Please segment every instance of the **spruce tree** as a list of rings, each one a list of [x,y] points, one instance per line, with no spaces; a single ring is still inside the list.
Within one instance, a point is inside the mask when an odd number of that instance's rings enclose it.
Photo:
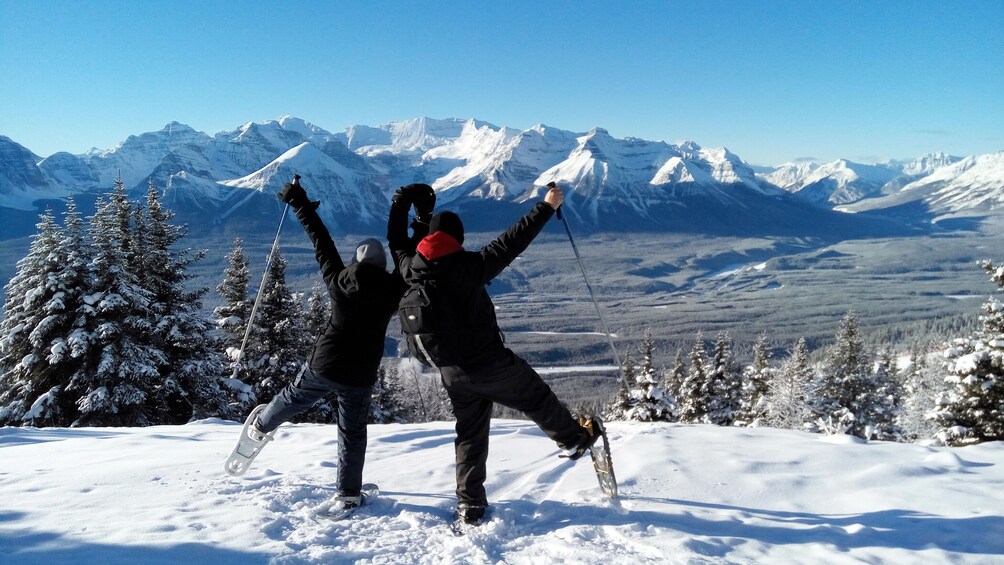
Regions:
[[[267,402],[295,378],[303,363],[302,320],[302,303],[287,288],[285,275],[286,261],[278,249],[269,267],[265,283],[262,289],[256,318],[251,323],[251,332],[238,373],[243,382],[251,385],[258,402]]]
[[[758,337],[754,344],[752,363],[744,369],[740,396],[739,409],[736,415],[734,425],[757,426],[767,416],[767,399],[769,384],[775,374],[769,363],[769,355],[767,335],[764,331]]]
[[[811,416],[807,390],[813,378],[807,345],[804,338],[800,338],[790,356],[781,366],[774,377],[769,383],[767,394],[767,407],[765,420],[768,426],[784,429],[800,430]]]
[[[134,241],[142,244],[142,252],[134,260],[138,269],[140,285],[152,293],[151,312],[154,316],[154,336],[157,346],[167,354],[168,364],[162,368],[163,382],[155,400],[163,414],[159,421],[165,423],[183,423],[191,419],[202,419],[210,416],[237,417],[230,409],[230,400],[235,393],[224,385],[225,364],[209,324],[202,315],[202,299],[209,289],[186,290],[186,284],[192,277],[187,269],[195,262],[204,258],[205,253],[177,247],[178,242],[184,237],[186,230],[171,223],[174,214],[164,209],[160,201],[160,193],[151,180],[148,186],[146,206],[138,208]]]
[[[938,431],[935,414],[937,400],[946,390],[944,381],[945,367],[940,366],[942,361],[929,360],[931,356],[921,348],[915,346],[910,355],[911,362],[903,378],[904,395],[903,408],[897,418],[897,423],[902,431],[902,437],[905,441],[912,442],[935,438]]]
[[[626,351],[623,363],[621,377],[615,397],[603,411],[603,418],[608,421],[624,420],[628,418],[628,414],[637,400],[632,395],[633,384],[636,379],[635,375],[636,371],[634,360],[632,359],[630,351]]]
[[[650,330],[646,330],[642,346],[642,362],[639,373],[635,379],[636,385],[630,392],[632,405],[625,415],[626,419],[641,421],[669,421],[673,419],[675,408],[675,401],[659,385],[659,375],[654,365],[654,341]]]
[[[79,426],[121,425],[148,425],[157,421],[156,409],[152,404],[163,383],[159,370],[167,364],[167,355],[154,344],[154,315],[151,309],[153,294],[140,286],[138,275],[130,269],[134,259],[131,227],[132,207],[128,201],[122,181],[116,179],[116,186],[106,200],[99,199],[96,213],[90,220],[89,232],[93,253],[91,264],[91,288],[78,312],[90,337],[83,364],[71,377],[66,389],[77,396],[78,417],[72,424]]]
[[[950,361],[949,374],[945,381],[949,389],[938,399],[936,416],[939,429],[937,438],[947,445],[959,446],[983,442],[1004,440],[1004,361],[1004,304],[992,297],[982,306],[981,327],[973,337],[956,339],[946,352],[946,356]],[[1004,288],[1004,266],[996,265],[985,259],[981,265],[997,288]]]
[[[709,376],[709,397],[708,418],[710,422],[719,425],[732,425],[735,415],[739,408],[742,384],[740,375],[736,370],[733,356],[731,339],[726,331],[720,331],[717,335],[712,358]]]
[[[64,228],[60,230],[50,210],[41,214],[37,233],[33,238],[27,255],[17,263],[16,273],[5,287],[6,296],[3,320],[0,324],[0,425],[67,426],[76,417],[76,408],[72,396],[65,391],[65,385],[81,363],[81,349],[86,337],[77,326],[76,312],[86,291],[87,275],[87,260],[81,220],[75,204],[71,198],[64,219]]]
[[[836,342],[830,349],[827,360],[816,390],[815,407],[817,429],[829,433],[846,433],[868,440],[876,424],[876,412],[874,404],[879,388],[869,371],[869,359],[865,351],[856,313],[852,310],[847,313],[841,322],[836,335]]]
[[[703,339],[702,333],[698,332],[692,349],[690,353],[690,366],[686,376],[680,384],[680,392],[677,398],[680,422],[694,423],[707,421],[710,401],[710,377],[707,365],[705,345]]]
[[[869,396],[864,404],[865,418],[869,427],[866,431],[866,437],[889,441],[895,441],[901,438],[902,432],[897,423],[897,419],[901,410],[903,390],[897,371],[895,356],[891,347],[885,347],[877,356],[871,376],[870,388],[873,392]]]
[[[230,361],[234,363],[245,333],[247,322],[253,303],[248,296],[248,287],[250,275],[249,265],[244,252],[242,241],[239,237],[234,239],[233,248],[227,256],[228,266],[224,272],[224,279],[216,288],[223,300],[223,304],[213,310],[217,325],[221,332],[224,341],[223,346]]]

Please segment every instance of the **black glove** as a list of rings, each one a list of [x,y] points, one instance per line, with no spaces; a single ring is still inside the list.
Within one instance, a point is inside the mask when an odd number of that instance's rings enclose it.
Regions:
[[[427,223],[431,218],[436,202],[436,195],[433,189],[428,185],[422,184],[417,186],[422,188],[416,190],[413,199],[413,204],[415,208],[417,220]]]
[[[395,192],[392,198],[392,202],[403,202],[409,204],[414,204],[425,194],[434,194],[432,187],[426,184],[417,183],[401,187]]]
[[[292,183],[286,183],[278,194],[279,198],[297,210],[310,204],[315,210],[320,202],[310,202],[305,191],[299,183],[299,176],[295,175]]]

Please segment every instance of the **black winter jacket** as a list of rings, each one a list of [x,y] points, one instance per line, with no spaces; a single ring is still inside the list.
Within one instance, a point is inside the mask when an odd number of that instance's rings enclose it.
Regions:
[[[399,301],[406,287],[398,271],[389,273],[377,266],[360,262],[345,266],[330,235],[313,206],[307,205],[296,210],[296,214],[314,247],[321,274],[331,299],[331,315],[324,332],[316,340],[309,362],[310,368],[320,376],[343,385],[361,387],[372,386],[375,382],[380,361],[383,355],[386,330],[391,316],[396,312]]]
[[[461,336],[463,362],[457,364],[464,371],[473,371],[508,354],[496,319],[495,310],[485,286],[500,273],[528,247],[554,213],[548,204],[539,201],[529,212],[493,241],[479,251],[459,251],[430,260],[417,253],[407,238],[407,206],[396,203],[392,205],[388,223],[388,243],[398,269],[407,283],[430,279],[436,280],[439,287],[445,289],[462,327],[457,329]]]

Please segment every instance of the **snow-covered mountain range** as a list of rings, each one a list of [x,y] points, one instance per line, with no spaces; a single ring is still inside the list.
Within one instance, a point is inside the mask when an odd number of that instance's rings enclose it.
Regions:
[[[114,148],[77,155],[61,152],[42,159],[10,138],[0,136],[0,208],[30,224],[41,205],[75,195],[81,198],[108,191],[119,177],[131,191],[145,191],[150,181],[165,191],[165,202],[186,219],[214,225],[271,214],[279,205],[273,195],[296,172],[312,196],[322,201],[321,213],[337,232],[381,231],[391,193],[404,183],[427,182],[437,190],[439,205],[464,212],[472,227],[494,228],[507,223],[552,180],[566,188],[567,212],[586,229],[665,230],[723,233],[800,233],[806,230],[874,230],[881,222],[841,211],[872,212],[905,206],[923,211],[926,220],[945,213],[983,212],[1004,202],[1004,152],[961,158],[934,153],[912,162],[864,164],[841,160],[824,164],[790,164],[759,172],[725,148],[708,149],[690,141],[679,145],[633,138],[616,139],[602,128],[576,133],[542,125],[522,131],[473,120],[419,118],[377,126],[356,125],[336,134],[298,118],[286,117],[262,123],[247,123],[234,130],[209,135],[173,121],[160,131],[131,136]],[[0,236],[17,236],[19,230],[8,225]]]

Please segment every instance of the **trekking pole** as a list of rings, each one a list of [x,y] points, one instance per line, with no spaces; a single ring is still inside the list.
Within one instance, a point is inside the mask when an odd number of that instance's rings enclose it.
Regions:
[[[559,206],[556,210],[556,215],[562,222],[568,237],[586,286],[590,295],[605,334],[612,351],[617,368],[618,373],[623,381],[623,377],[621,369],[621,363],[610,331],[603,316],[597,299],[587,274],[582,260],[568,223]],[[555,188],[556,184],[553,181],[548,183],[547,188]]]
[[[269,270],[278,247],[283,223],[289,208],[289,203],[286,203],[282,213],[277,231],[266,264],[254,303],[249,317],[247,326],[238,355],[236,360],[232,377],[236,379],[240,368],[239,364],[243,358],[244,351],[248,340],[264,286],[266,282]],[[301,175],[294,174],[293,180],[293,184],[298,184]]]

